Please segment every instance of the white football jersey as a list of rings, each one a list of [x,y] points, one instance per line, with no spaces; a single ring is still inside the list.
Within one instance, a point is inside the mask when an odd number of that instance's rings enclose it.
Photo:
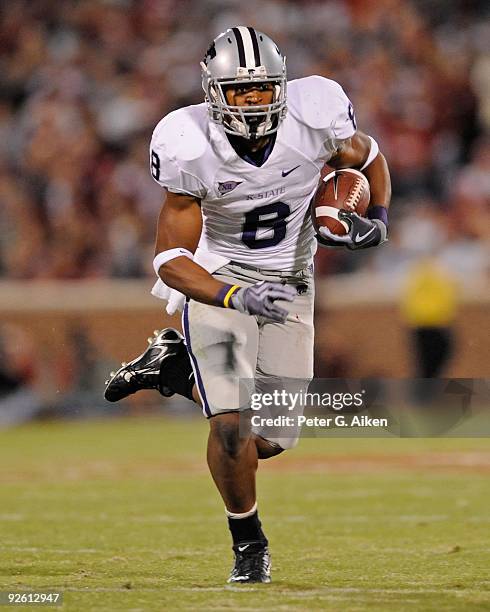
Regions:
[[[206,104],[193,105],[172,112],[159,122],[153,134],[150,150],[152,177],[168,191],[193,195],[201,201],[203,228],[199,246],[204,250],[221,255],[230,260],[266,269],[288,271],[303,269],[311,263],[316,247],[309,209],[311,199],[316,190],[321,169],[335,151],[340,141],[350,138],[356,129],[352,105],[339,84],[323,77],[312,76],[288,82],[287,94],[288,113],[278,129],[274,146],[267,160],[259,167],[242,159],[230,144],[222,128],[210,120]]]

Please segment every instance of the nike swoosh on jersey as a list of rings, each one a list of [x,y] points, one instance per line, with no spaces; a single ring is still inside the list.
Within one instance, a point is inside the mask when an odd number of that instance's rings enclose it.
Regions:
[[[301,166],[302,165],[298,165],[290,170],[286,171],[283,170],[282,173],[282,177],[286,177],[287,176],[295,170]]]
[[[251,544],[249,544],[242,546],[238,546],[238,551],[242,552],[247,549],[250,545]]]
[[[372,227],[368,232],[362,235],[362,237],[358,232],[354,240],[355,243],[358,243],[364,239],[372,233],[376,228],[377,227]]]

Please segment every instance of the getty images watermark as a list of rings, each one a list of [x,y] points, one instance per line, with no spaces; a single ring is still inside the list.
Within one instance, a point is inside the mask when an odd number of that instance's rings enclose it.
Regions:
[[[333,436],[344,437],[431,437],[435,436],[458,437],[490,437],[490,385],[488,380],[480,379],[316,379],[309,381],[299,379],[266,377],[254,379],[240,379],[241,430],[245,436],[250,429],[266,439]]]
[[[364,389],[353,393],[345,392],[327,393],[303,391],[294,392],[276,389],[268,393],[252,393],[250,400],[250,409],[262,413],[262,414],[252,414],[251,419],[252,427],[340,427],[388,427],[388,418],[381,418],[371,417],[366,414],[352,414],[348,416],[344,414],[336,414],[332,416],[306,415],[298,412],[299,408],[305,409],[309,407],[323,407],[340,413],[342,410],[355,408],[362,410],[366,393]],[[281,410],[281,414],[273,416],[269,413],[269,409]],[[263,413],[265,407],[267,414]]]

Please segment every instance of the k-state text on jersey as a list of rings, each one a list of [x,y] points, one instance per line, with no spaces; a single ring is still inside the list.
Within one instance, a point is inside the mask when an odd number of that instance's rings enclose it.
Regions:
[[[255,194],[248,194],[246,197],[247,200],[251,200],[264,199],[274,196],[282,194],[284,194],[287,188],[283,186],[278,188]]]

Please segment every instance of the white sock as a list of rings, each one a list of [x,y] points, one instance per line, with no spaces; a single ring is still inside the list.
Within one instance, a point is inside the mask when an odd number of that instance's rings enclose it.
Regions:
[[[248,517],[254,514],[257,510],[257,502],[255,502],[253,506],[249,511],[242,513],[235,513],[228,511],[225,507],[225,512],[228,518],[235,519],[243,519]]]

